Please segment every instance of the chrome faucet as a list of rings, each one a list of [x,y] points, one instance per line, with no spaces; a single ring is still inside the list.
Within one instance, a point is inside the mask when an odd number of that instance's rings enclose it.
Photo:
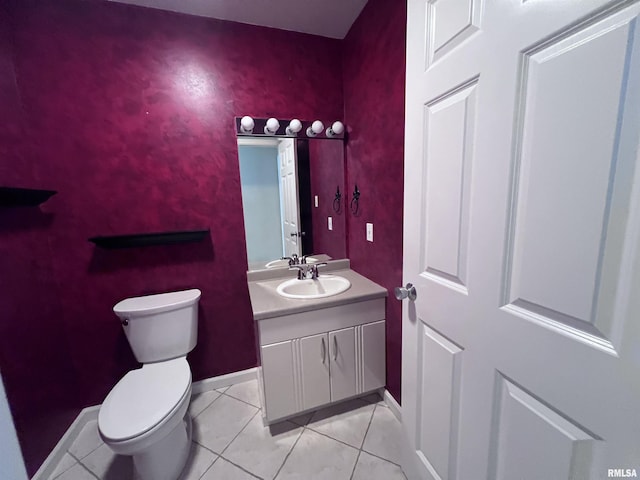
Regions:
[[[308,276],[309,270],[307,264],[302,264],[304,265],[291,265],[289,266],[289,270],[296,270],[298,271],[297,276],[298,280],[303,280],[308,278]]]
[[[288,264],[289,266],[298,265],[300,264],[300,260],[297,254],[293,253],[289,258],[289,256],[285,256],[281,257],[281,260],[288,260]],[[303,262],[301,263],[306,263],[306,260],[304,256],[303,258]]]
[[[298,270],[297,276],[298,280],[311,279],[317,279],[319,275],[318,271],[318,267],[326,266],[328,264],[325,262],[321,262],[323,263],[309,264],[304,263],[296,265],[290,265],[289,270]]]

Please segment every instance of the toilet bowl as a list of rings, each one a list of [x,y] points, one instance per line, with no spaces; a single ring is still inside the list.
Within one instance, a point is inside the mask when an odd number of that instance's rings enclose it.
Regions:
[[[128,299],[116,305],[114,310],[122,320],[123,327],[137,359],[143,363],[142,368],[130,371],[113,387],[101,406],[98,417],[98,430],[103,441],[116,454],[133,456],[134,467],[140,480],[176,480],[183,469],[189,454],[191,443],[191,419],[188,414],[192,377],[186,355],[196,344],[197,302],[200,297],[200,290],[183,291]],[[172,358],[177,352],[183,355]]]

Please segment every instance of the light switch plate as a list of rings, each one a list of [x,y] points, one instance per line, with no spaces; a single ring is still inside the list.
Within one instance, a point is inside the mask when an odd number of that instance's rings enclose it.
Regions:
[[[332,217],[328,217],[328,230],[333,230],[333,226]]]
[[[371,223],[367,223],[366,226],[366,240],[370,242],[373,242],[373,224]]]

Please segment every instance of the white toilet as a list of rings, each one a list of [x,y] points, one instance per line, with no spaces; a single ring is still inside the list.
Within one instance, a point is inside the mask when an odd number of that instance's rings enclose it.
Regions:
[[[130,371],[117,383],[107,396],[100,409],[98,419],[98,429],[103,440],[115,453],[132,456],[138,477],[142,480],[176,480],[183,469],[189,454],[191,442],[191,419],[187,412],[191,394],[191,372],[185,355],[196,346],[197,337],[198,301],[201,295],[200,289],[187,290],[126,299],[115,305],[113,309],[120,319],[129,343],[137,360],[143,364],[142,368]]]

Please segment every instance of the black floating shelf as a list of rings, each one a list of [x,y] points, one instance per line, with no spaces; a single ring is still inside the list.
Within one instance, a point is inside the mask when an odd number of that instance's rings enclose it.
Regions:
[[[204,230],[176,231],[169,232],[148,233],[124,235],[106,236],[100,236],[89,238],[89,240],[100,247],[108,249],[115,249],[135,247],[140,247],[156,245],[166,245],[197,242],[202,240],[210,234],[210,229]]]
[[[18,207],[21,206],[37,206],[45,201],[58,192],[51,190],[46,190],[10,187],[0,187],[0,206]]]

